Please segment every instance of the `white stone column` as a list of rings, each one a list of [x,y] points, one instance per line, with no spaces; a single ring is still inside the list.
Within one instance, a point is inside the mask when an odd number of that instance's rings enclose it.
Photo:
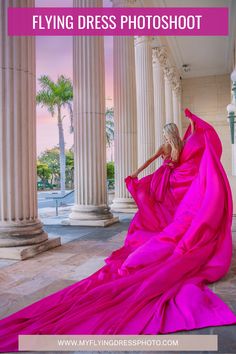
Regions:
[[[178,92],[176,88],[174,88],[172,92],[173,96],[173,121],[179,128],[179,101]]]
[[[173,99],[172,88],[171,77],[171,73],[169,68],[165,68],[165,73],[164,77],[165,81],[165,109],[166,119],[166,123],[170,123],[173,122]]]
[[[137,208],[133,199],[127,189],[124,180],[125,177],[129,175],[137,169],[137,118],[136,95],[135,68],[134,37],[126,36],[114,36],[113,42],[114,84],[114,112],[115,134],[115,197],[111,209],[115,211],[124,212],[134,212]],[[130,6],[130,0],[128,1],[113,0],[113,7],[123,6]]]
[[[178,126],[180,133],[181,134],[182,134],[181,109],[181,87],[180,78],[179,74],[175,68],[175,74],[173,75],[172,84],[173,103],[173,119],[174,123]]]
[[[136,72],[137,105],[138,142],[138,163],[139,167],[155,153],[155,136],[154,113],[154,104],[153,81],[152,58],[152,37],[144,36],[135,37],[135,50]],[[155,171],[155,164],[153,163],[139,175],[141,177]]]
[[[182,120],[182,91],[181,82],[180,84],[178,94],[178,102],[179,118],[179,129],[180,135],[182,138],[183,133]]]
[[[35,37],[9,37],[7,33],[7,13],[8,7],[34,7],[34,0],[24,0],[20,1],[12,0],[0,1],[0,121],[0,258],[25,259],[49,249],[60,245],[60,238],[49,240],[42,227],[42,223],[38,220],[37,201],[36,151],[36,114],[35,99],[36,93],[35,80]]]
[[[163,68],[166,64],[167,58],[167,52],[165,47],[157,47],[153,49],[153,73],[154,95],[154,110],[155,132],[155,145],[156,151],[160,147],[163,142],[163,128],[165,124],[165,90],[164,75]],[[158,168],[163,162],[160,157],[156,164]]]
[[[76,204],[72,209],[69,219],[69,224],[74,225],[106,226],[118,221],[118,218],[114,218],[107,203],[106,162],[105,116],[105,83],[104,60],[104,37],[100,36],[77,36],[73,38],[74,100],[74,115],[75,125],[74,129],[75,175],[75,188]],[[102,7],[103,3],[102,0],[74,0],[74,7]]]

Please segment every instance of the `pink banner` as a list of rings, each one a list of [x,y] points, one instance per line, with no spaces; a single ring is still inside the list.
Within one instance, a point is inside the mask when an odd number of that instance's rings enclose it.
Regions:
[[[8,8],[8,34],[11,36],[49,36],[106,35],[104,36],[129,35],[164,36],[228,36],[228,8],[222,8]]]

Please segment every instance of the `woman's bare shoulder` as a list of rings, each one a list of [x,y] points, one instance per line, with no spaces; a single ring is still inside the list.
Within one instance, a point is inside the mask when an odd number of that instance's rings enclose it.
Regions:
[[[167,145],[168,145],[170,144],[162,143],[164,144],[160,145],[158,149],[152,158],[154,158],[165,155],[169,153],[171,151]]]
[[[164,154],[167,154],[171,152],[171,145],[169,143],[165,142],[162,146],[162,147]]]

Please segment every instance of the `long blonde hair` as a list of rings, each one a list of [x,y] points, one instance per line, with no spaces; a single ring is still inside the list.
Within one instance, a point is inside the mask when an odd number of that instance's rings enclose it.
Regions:
[[[171,159],[174,161],[178,161],[183,145],[183,143],[180,137],[179,131],[177,125],[174,123],[169,123],[164,126],[163,131],[165,137],[167,142],[171,147]]]

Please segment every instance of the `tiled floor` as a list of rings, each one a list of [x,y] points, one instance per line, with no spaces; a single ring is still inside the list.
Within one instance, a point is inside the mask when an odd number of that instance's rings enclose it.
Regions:
[[[104,265],[104,259],[114,250],[118,248],[122,245],[132,215],[124,215],[120,214],[121,222],[106,228],[76,227],[49,225],[44,227],[50,236],[61,236],[63,245],[52,250],[39,255],[34,258],[24,261],[0,260],[0,319],[43,297],[67,286],[88,276]],[[213,290],[229,304],[236,314],[236,217],[233,225],[235,249],[231,270],[225,278],[214,284]],[[221,327],[210,327],[199,330],[186,332],[193,334],[219,334],[219,352],[224,353],[236,353],[236,326],[225,326]]]

